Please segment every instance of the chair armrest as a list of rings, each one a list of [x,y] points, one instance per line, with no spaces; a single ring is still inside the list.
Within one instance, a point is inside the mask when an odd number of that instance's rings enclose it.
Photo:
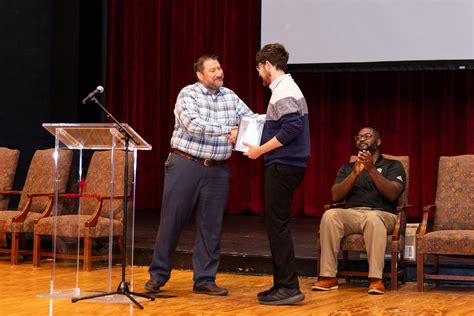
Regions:
[[[42,219],[51,216],[51,214],[53,206],[54,198],[54,194],[52,197],[51,195],[47,205],[45,209],[42,213],[40,217],[35,219],[34,222],[34,224],[36,224]]]
[[[112,196],[114,197],[108,196],[104,196],[100,198],[100,202],[98,206],[94,212],[90,217],[85,223],[85,227],[95,227],[97,224],[104,202],[105,201],[112,199],[110,198],[117,199],[124,199],[124,196]]]
[[[408,209],[414,206],[412,205],[406,205],[402,206],[398,206],[396,209],[397,213],[397,217],[391,240],[394,241],[395,241],[399,240],[402,230],[402,217],[406,211]]]
[[[22,191],[16,190],[0,190],[0,195],[21,195],[22,193]]]
[[[397,208],[397,212],[405,211],[405,210],[413,207],[413,205],[408,204],[403,206],[398,206]]]
[[[27,215],[30,210],[33,199],[37,197],[48,197],[49,199],[48,203],[43,212],[43,213],[48,210],[47,209],[52,207],[52,201],[54,198],[54,193],[36,193],[32,194],[27,194],[28,199],[25,205],[18,215],[12,218],[12,222],[16,223],[20,223],[25,221],[27,217]]]
[[[417,239],[420,238],[421,240],[426,233],[428,223],[429,211],[431,210],[436,211],[436,205],[428,205],[423,208],[423,216],[421,225],[418,227],[417,234]]]
[[[27,194],[28,197],[33,197],[31,198],[38,197],[46,197],[44,196],[50,197],[54,197],[55,193],[30,193],[32,194]]]

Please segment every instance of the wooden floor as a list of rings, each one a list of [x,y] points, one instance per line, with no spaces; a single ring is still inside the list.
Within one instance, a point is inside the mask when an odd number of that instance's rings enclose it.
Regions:
[[[39,268],[34,268],[28,263],[12,266],[2,257],[0,264],[2,275],[0,282],[0,315],[134,315],[263,315],[267,314],[276,315],[474,315],[474,286],[446,286],[438,289],[430,288],[423,293],[417,292],[415,283],[407,283],[397,292],[387,291],[385,295],[372,296],[367,294],[366,284],[360,283],[343,284],[338,290],[327,292],[314,292],[309,289],[314,282],[315,278],[300,278],[301,288],[306,297],[303,303],[295,306],[265,306],[257,303],[256,293],[271,287],[271,277],[230,274],[218,274],[217,284],[228,288],[231,294],[226,297],[214,297],[192,293],[192,271],[175,270],[170,281],[163,289],[162,294],[176,296],[171,298],[158,299],[153,302],[142,301],[145,310],[140,310],[128,303],[116,303],[83,301],[72,303],[66,299],[53,299],[37,297],[39,293],[48,293],[51,275],[51,265],[46,264]],[[80,272],[81,289],[98,289],[98,285],[107,273],[106,268],[89,272]],[[149,276],[146,267],[134,267],[135,290],[140,293]],[[74,279],[75,270],[67,268],[57,268],[56,284]],[[116,266],[113,270],[114,279],[112,284],[118,284],[120,277],[120,268]]]

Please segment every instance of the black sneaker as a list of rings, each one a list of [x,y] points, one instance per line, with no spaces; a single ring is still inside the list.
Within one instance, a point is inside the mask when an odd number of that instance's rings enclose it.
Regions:
[[[149,280],[148,280],[144,287],[146,291],[151,292],[159,292],[162,285],[162,284],[152,279],[151,279]]]
[[[284,305],[295,304],[303,301],[305,297],[303,293],[298,289],[294,289],[278,288],[278,289],[264,296],[259,297],[259,303],[267,305]]]
[[[264,291],[258,293],[257,296],[259,300],[261,297],[266,296],[272,293],[278,289],[276,286],[273,286],[273,287]]]
[[[224,288],[221,288],[214,284],[210,284],[199,287],[193,286],[193,293],[199,294],[203,294],[220,296],[224,296],[228,294],[228,290]]]

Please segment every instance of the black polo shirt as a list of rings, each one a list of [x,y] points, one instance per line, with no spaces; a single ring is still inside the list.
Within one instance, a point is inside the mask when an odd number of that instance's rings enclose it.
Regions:
[[[345,198],[345,208],[358,207],[367,207],[375,209],[382,209],[396,214],[396,208],[398,205],[398,200],[390,201],[381,195],[365,169],[357,178],[351,190]],[[406,175],[403,166],[398,160],[385,159],[381,154],[375,164],[376,170],[384,176],[387,180],[399,182],[405,189]],[[335,183],[339,183],[343,180],[352,172],[354,163],[347,163],[340,168],[336,177]]]

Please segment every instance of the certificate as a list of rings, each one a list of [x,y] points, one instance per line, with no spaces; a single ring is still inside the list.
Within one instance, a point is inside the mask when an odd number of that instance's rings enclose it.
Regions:
[[[237,151],[246,152],[250,149],[247,146],[243,145],[244,142],[254,146],[258,146],[260,145],[263,129],[265,122],[265,115],[260,115],[256,118],[248,117],[242,117],[238,130],[237,137],[234,149]]]

